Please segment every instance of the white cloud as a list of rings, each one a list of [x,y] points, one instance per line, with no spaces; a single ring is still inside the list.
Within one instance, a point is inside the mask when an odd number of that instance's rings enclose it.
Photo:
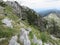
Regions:
[[[22,3],[20,4],[27,6],[31,8],[45,8],[50,7],[54,8],[58,7],[56,8],[60,7],[60,0],[56,1],[57,0],[25,0],[21,1]]]
[[[17,1],[15,0],[2,0],[5,1]]]
[[[27,6],[33,9],[37,9],[46,8],[59,8],[60,6],[60,0],[17,0],[20,4],[21,2],[21,5]]]

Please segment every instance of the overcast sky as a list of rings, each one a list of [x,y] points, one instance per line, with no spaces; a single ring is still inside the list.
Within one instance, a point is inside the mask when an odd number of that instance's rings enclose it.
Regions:
[[[59,9],[60,7],[60,0],[17,0],[20,4],[21,2],[21,6],[22,5],[29,7],[33,9],[41,9],[54,8]],[[10,0],[10,1],[11,1],[12,0]]]

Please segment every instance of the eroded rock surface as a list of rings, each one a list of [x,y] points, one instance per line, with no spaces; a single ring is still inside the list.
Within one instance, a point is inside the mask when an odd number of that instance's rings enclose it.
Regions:
[[[4,40],[6,40],[6,38],[0,38],[0,42]]]
[[[20,39],[19,39],[22,44],[25,45],[31,45],[31,43],[28,36],[29,32],[27,31],[23,28],[21,28],[20,37]]]
[[[13,21],[8,18],[4,18],[2,21],[2,23],[4,23],[7,27],[11,27],[12,28],[13,27],[11,22]]]
[[[17,41],[18,37],[17,36],[13,36],[9,42],[9,45],[20,45]]]
[[[42,45],[42,40],[38,40],[36,36],[34,34],[33,43],[38,45]]]
[[[57,38],[52,35],[50,35],[52,39],[57,40]]]

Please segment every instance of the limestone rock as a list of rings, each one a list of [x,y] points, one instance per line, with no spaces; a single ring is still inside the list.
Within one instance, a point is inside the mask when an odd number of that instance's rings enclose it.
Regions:
[[[42,40],[38,40],[36,36],[34,34],[33,43],[38,45],[42,45]]]
[[[46,42],[48,43],[44,43],[44,45],[54,45],[50,42]]]
[[[0,38],[0,42],[4,40],[6,40],[6,38]]]
[[[18,37],[17,36],[13,36],[9,42],[9,45],[20,45],[17,41]]]
[[[13,27],[11,22],[13,21],[8,19],[10,18],[5,18],[2,20],[2,24],[3,23],[7,26],[12,28]]]
[[[57,38],[52,35],[51,34],[51,38],[55,40],[57,40]]]
[[[27,28],[28,32],[29,31],[33,30],[31,28]]]
[[[43,44],[45,45],[49,45],[51,44],[45,43]]]
[[[31,43],[28,36],[28,31],[27,31],[23,28],[21,28],[20,38],[20,42],[24,45],[31,45]]]
[[[42,40],[38,40],[38,45],[42,45]]]
[[[36,43],[37,43],[37,38],[34,34],[33,42]]]
[[[24,24],[20,22],[20,26],[22,27],[26,26]]]

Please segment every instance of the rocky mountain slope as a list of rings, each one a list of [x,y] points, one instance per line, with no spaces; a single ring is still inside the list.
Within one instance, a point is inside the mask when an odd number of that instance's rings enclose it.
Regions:
[[[48,24],[47,22],[47,27],[49,28],[53,28],[54,32],[54,35],[58,37],[60,37],[59,34],[60,36],[60,17],[55,13],[50,13],[48,16],[42,17],[47,20]]]
[[[58,24],[59,26],[60,24],[59,25],[60,21],[60,18],[57,14],[53,13],[48,14],[50,15],[44,17],[46,20],[51,21],[52,19],[56,21]]]
[[[42,26],[42,24],[45,24],[43,23],[46,20],[42,19],[43,18],[38,15],[38,14],[35,13],[35,11],[32,10],[32,9],[26,8],[27,7],[19,6],[19,10],[17,8],[15,8],[15,5],[13,5],[13,7],[10,5],[9,4],[8,5],[3,2],[4,4],[0,5],[0,45],[60,45],[60,39],[55,37],[47,32],[47,31],[43,32],[40,31],[40,28],[38,28],[38,26],[35,26],[36,24],[43,27],[44,25]],[[5,6],[2,6],[2,5],[5,5]],[[34,22],[37,22],[37,23],[34,23]],[[25,14],[23,15],[23,13]],[[19,17],[19,16],[21,16]],[[32,19],[34,19],[32,20]],[[39,19],[37,20],[37,19]],[[20,9],[21,8],[21,9]],[[22,15],[23,15],[23,16]],[[25,16],[24,16],[25,15]],[[26,16],[26,17],[25,16]],[[29,17],[30,16],[30,17]],[[36,16],[37,16],[37,17]],[[24,18],[25,17],[25,18]],[[38,17],[38,18],[37,17]],[[26,19],[27,18],[27,19]],[[36,19],[37,18],[37,19]],[[41,22],[41,23],[40,22]],[[34,25],[33,25],[34,24]],[[41,25],[40,25],[41,24]]]

